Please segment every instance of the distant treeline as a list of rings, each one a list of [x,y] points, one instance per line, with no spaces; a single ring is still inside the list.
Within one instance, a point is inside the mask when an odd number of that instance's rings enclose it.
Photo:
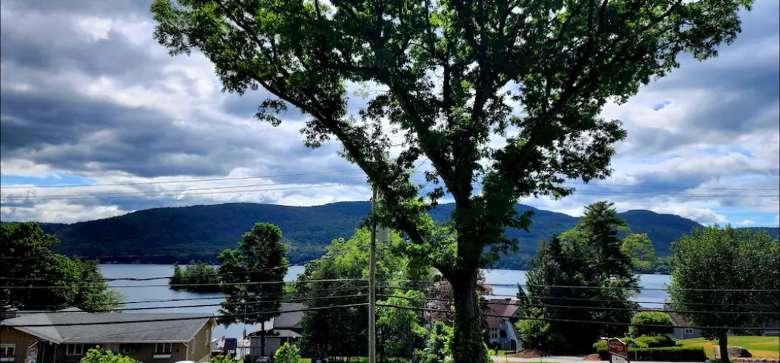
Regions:
[[[221,292],[220,281],[217,268],[204,262],[192,262],[182,268],[177,264],[174,265],[174,271],[169,283],[171,289],[178,290],[183,290],[195,292]]]

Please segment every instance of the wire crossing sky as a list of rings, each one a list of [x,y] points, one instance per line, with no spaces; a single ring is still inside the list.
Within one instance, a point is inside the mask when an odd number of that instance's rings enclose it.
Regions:
[[[173,58],[152,39],[153,24],[148,1],[122,0],[109,2],[90,0],[51,3],[7,0],[0,5],[2,48],[0,96],[1,168],[0,215],[4,221],[72,222],[114,216],[145,208],[231,202],[254,202],[293,205],[311,205],[350,200],[367,200],[371,193],[362,172],[339,156],[340,144],[330,141],[317,150],[304,147],[299,130],[309,118],[292,108],[279,116],[286,121],[278,129],[252,118],[267,93],[262,89],[242,95],[224,93],[209,61],[201,55]],[[583,206],[602,199],[615,200],[618,210],[641,209],[677,214],[704,224],[732,224],[736,226],[777,226],[780,173],[780,72],[777,65],[780,61],[780,4],[773,0],[757,0],[751,11],[742,13],[743,30],[734,43],[720,48],[718,57],[701,63],[686,55],[679,59],[681,67],[662,79],[650,83],[624,105],[608,104],[603,111],[604,118],[622,120],[629,136],[617,146],[612,178],[587,185],[578,180],[569,181],[579,192],[562,200],[528,198],[519,202],[539,208],[580,216]],[[349,112],[358,114],[372,90],[349,84]],[[416,181],[424,185],[425,161],[415,168]]]

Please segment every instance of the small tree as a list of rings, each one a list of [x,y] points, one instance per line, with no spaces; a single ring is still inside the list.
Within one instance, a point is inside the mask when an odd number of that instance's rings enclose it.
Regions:
[[[418,361],[421,363],[447,363],[452,362],[452,338],[453,332],[452,328],[446,325],[440,321],[436,321],[431,328],[424,349],[418,352]]]
[[[95,347],[88,350],[85,355],[80,362],[83,363],[141,363],[141,362],[130,357],[122,355],[116,354],[109,350],[105,350],[99,347]]]
[[[282,232],[276,225],[264,223],[256,223],[250,231],[244,234],[236,249],[227,249],[221,252],[219,256],[220,265],[219,272],[223,282],[227,283],[222,287],[226,295],[220,311],[223,316],[219,320],[225,324],[236,322],[243,322],[249,324],[261,323],[261,352],[265,349],[264,323],[271,318],[279,315],[280,304],[284,291],[284,280],[287,270],[286,246],[282,242]]]
[[[705,336],[718,339],[721,359],[728,363],[728,335],[730,331],[738,332],[740,327],[763,324],[767,316],[751,313],[758,311],[780,312],[780,243],[764,232],[714,227],[705,227],[673,243],[671,260],[672,278],[670,293],[673,305],[678,310],[697,311],[684,314],[693,324],[707,328],[702,331]],[[752,304],[757,307],[746,309],[744,304]],[[762,309],[757,306],[770,306]]]
[[[621,249],[625,255],[629,257],[632,263],[633,268],[642,272],[649,272],[653,271],[656,265],[656,258],[653,244],[649,237],[646,233],[631,233],[622,240]]]
[[[412,358],[414,353],[425,341],[426,330],[421,323],[421,319],[416,311],[408,309],[391,307],[380,307],[377,313],[377,326],[380,338],[378,343],[382,348],[382,353],[392,357]],[[410,290],[408,291],[395,291],[392,296],[379,303],[406,307],[421,306],[425,301],[425,297],[421,292]]]
[[[301,359],[300,350],[298,346],[294,344],[290,344],[286,341],[282,346],[278,348],[274,355],[274,359],[275,363],[299,363]]]
[[[653,336],[671,334],[674,332],[674,322],[668,314],[664,312],[659,312],[643,311],[634,315],[631,320],[631,326],[629,329],[629,335],[635,337],[647,335]]]

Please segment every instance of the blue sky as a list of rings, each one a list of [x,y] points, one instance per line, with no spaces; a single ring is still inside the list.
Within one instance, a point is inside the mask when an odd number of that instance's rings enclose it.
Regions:
[[[224,93],[209,61],[199,54],[172,58],[152,38],[153,24],[145,1],[86,1],[52,2],[7,0],[2,2],[1,121],[2,219],[68,222],[108,217],[146,208],[241,201],[309,205],[346,200],[366,200],[371,194],[359,169],[340,158],[336,141],[314,150],[304,147],[299,131],[307,117],[292,110],[284,114],[282,126],[275,128],[252,119],[264,91],[240,95]],[[590,186],[573,182],[579,192],[560,201],[533,197],[520,202],[577,216],[588,203],[604,199],[613,200],[619,210],[644,209],[681,215],[705,224],[731,224],[739,226],[777,226],[780,140],[780,30],[777,0],[758,0],[751,11],[742,13],[743,31],[734,43],[720,48],[719,57],[702,62],[681,56],[681,67],[660,80],[654,80],[624,104],[607,104],[602,116],[622,120],[629,137],[618,145],[611,178]],[[349,102],[353,110],[362,104],[357,88]],[[26,186],[91,185],[87,187],[27,188]]]

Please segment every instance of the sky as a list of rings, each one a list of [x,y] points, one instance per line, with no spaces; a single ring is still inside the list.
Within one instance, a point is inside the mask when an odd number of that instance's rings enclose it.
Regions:
[[[316,149],[305,148],[300,130],[308,117],[292,110],[280,116],[284,121],[278,128],[253,119],[258,103],[265,98],[263,90],[240,94],[224,93],[209,61],[200,53],[172,58],[152,37],[154,25],[146,1],[126,0],[23,1],[3,0],[1,6],[0,104],[0,176],[2,184],[0,215],[3,221],[75,222],[115,216],[146,208],[237,202],[277,203],[287,205],[312,205],[351,200],[367,200],[371,194],[362,171],[339,156],[340,145],[333,140]],[[700,62],[686,55],[680,57],[681,67],[645,86],[625,104],[607,104],[602,116],[623,121],[629,137],[616,145],[612,176],[592,186],[572,181],[578,192],[565,199],[525,198],[520,203],[578,216],[586,205],[598,200],[612,200],[619,211],[642,209],[679,215],[706,225],[777,226],[780,173],[780,25],[778,0],[757,0],[751,11],[742,11],[743,30],[734,43],[720,47],[718,57]],[[423,162],[416,170],[420,173],[428,166]],[[360,104],[359,91],[351,95]]]

